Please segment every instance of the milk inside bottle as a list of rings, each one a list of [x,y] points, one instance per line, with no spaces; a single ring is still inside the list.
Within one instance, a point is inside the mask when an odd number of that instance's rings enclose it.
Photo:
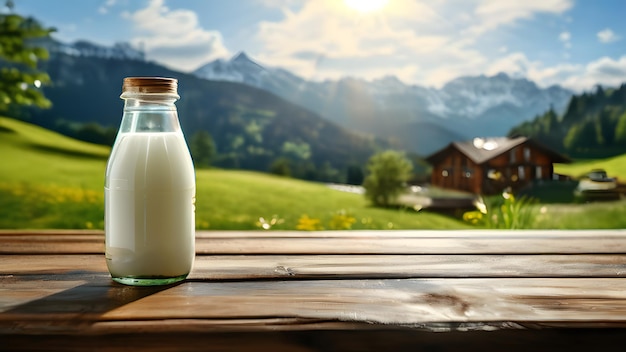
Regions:
[[[135,285],[157,285],[168,284],[182,280],[189,274],[195,255],[195,175],[190,153],[180,126],[174,102],[179,98],[177,94],[177,80],[169,78],[149,77],[130,77],[124,79],[121,97],[125,102],[121,125],[107,164],[105,184],[105,227],[106,261],[113,280],[124,284]]]

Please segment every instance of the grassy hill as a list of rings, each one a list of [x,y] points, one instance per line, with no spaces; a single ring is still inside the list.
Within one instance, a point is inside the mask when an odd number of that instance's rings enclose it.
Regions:
[[[521,135],[530,137],[545,145],[574,158],[606,158],[626,153],[626,129],[622,128],[626,122],[626,83],[622,83],[618,88],[605,89],[598,85],[594,92],[585,92],[579,95],[572,96],[566,109],[560,116],[551,108],[543,114],[512,128],[508,135]]]
[[[0,228],[103,228],[103,196],[104,174],[109,148],[77,141],[27,123],[0,117],[0,149],[3,159],[0,165],[0,208],[4,214],[0,218]],[[211,169],[207,170],[197,170],[197,194],[196,211],[197,227],[203,229],[259,229],[264,219],[274,229],[295,229],[300,219],[304,216],[320,220],[320,225],[327,229],[335,227],[340,228],[350,225],[355,229],[368,229],[467,228],[464,223],[434,213],[377,209],[369,206],[362,195],[341,192],[330,189],[323,184],[278,177],[260,173]]]
[[[584,175],[593,169],[605,169],[610,177],[617,177],[622,182],[626,182],[626,154],[625,154],[605,159],[591,160],[583,160],[570,164],[559,164],[555,165],[555,172],[557,173],[569,175],[575,178],[577,178]]]
[[[380,149],[387,148],[389,144],[368,136],[348,130],[307,109],[301,107],[266,91],[240,83],[205,80],[192,75],[174,71],[152,62],[67,55],[60,52],[53,52],[50,59],[42,63],[42,67],[50,76],[54,84],[43,88],[46,96],[53,103],[50,109],[24,109],[24,113],[34,124],[72,136],[92,141],[106,139],[93,130],[108,134],[97,125],[108,127],[119,125],[123,104],[119,97],[123,78],[130,76],[157,76],[177,78],[181,98],[176,104],[182,129],[190,140],[199,131],[209,131],[215,143],[217,155],[213,159],[213,164],[223,168],[268,171],[276,160],[289,159],[291,175],[303,179],[320,181],[345,182],[347,168],[353,165],[364,165],[368,158]]]
[[[92,189],[98,186],[102,186],[104,181],[104,168],[109,151],[108,147],[87,143],[67,138],[61,135],[34,125],[7,118],[0,117],[0,147],[3,152],[3,161],[0,165],[0,183],[24,183],[44,185],[54,184],[61,185],[74,185],[86,187]],[[94,170],[102,170],[98,173],[98,177],[92,177]]]

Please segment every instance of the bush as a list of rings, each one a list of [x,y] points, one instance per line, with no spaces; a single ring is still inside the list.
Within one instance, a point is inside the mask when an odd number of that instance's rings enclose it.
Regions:
[[[516,198],[512,193],[505,191],[501,197],[486,200],[481,197],[476,203],[477,210],[464,213],[463,217],[464,221],[477,225],[493,229],[527,229],[532,228],[536,213],[536,208],[532,205],[536,202],[531,198],[524,197]]]
[[[405,157],[404,153],[392,150],[388,150],[374,155],[369,160],[367,166],[368,174],[364,181],[363,186],[365,189],[365,196],[376,206],[388,207],[395,203],[396,199],[403,191],[412,174],[413,166],[410,160]]]

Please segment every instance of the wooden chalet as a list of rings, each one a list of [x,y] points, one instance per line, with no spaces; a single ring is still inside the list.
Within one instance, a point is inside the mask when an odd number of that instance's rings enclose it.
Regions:
[[[554,178],[553,163],[568,163],[569,159],[550,149],[526,137],[498,137],[496,138],[475,138],[469,141],[461,142],[454,142],[426,158],[433,167],[431,178],[432,185],[444,188],[466,191],[476,194],[496,194],[509,187],[513,190],[519,189],[535,180],[549,180]]]

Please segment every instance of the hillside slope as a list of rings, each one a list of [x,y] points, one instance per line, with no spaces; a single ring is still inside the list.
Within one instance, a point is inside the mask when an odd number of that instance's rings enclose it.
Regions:
[[[576,178],[580,177],[594,169],[604,169],[610,177],[617,177],[619,182],[626,183],[626,153],[618,156],[604,159],[583,160],[570,164],[555,164],[555,172],[561,174],[569,175]]]
[[[594,159],[611,157],[626,153],[626,82],[619,87],[605,90],[599,85],[593,93],[586,92],[572,97],[565,112],[561,115],[551,109],[540,115],[531,120],[512,128],[508,135],[521,135],[533,138],[542,143],[556,150],[567,154],[575,158],[589,158]]]
[[[106,162],[110,149],[106,147],[75,140],[32,124],[8,118],[0,117],[0,149],[2,156],[2,162],[0,162],[0,182],[42,183],[47,184],[74,185],[90,188],[103,186]]]
[[[299,106],[260,89],[237,83],[211,81],[171,70],[157,64],[143,61],[108,58],[73,56],[56,53],[43,67],[50,75],[54,84],[45,88],[45,94],[54,103],[50,110],[32,110],[30,118],[32,122],[54,130],[61,123],[84,123],[95,122],[104,126],[118,126],[121,118],[123,103],[119,98],[123,78],[130,76],[157,76],[174,77],[178,79],[181,98],[177,106],[184,133],[189,141],[197,131],[204,130],[211,134],[217,147],[218,156],[215,160],[216,166],[267,171],[272,163],[280,157],[290,159],[293,175],[304,178],[327,181],[341,181],[349,165],[363,165],[370,156],[378,150],[378,144],[373,138],[353,133]]]
[[[103,188],[106,163],[109,148],[77,141],[28,123],[0,117],[0,210],[0,228],[102,228],[104,212]],[[237,230],[260,229],[261,217],[269,223],[276,219],[271,229],[296,229],[299,219],[304,215],[319,219],[326,229],[330,229],[329,223],[336,215],[343,219],[347,216],[354,217],[353,229],[467,228],[467,225],[441,215],[373,208],[362,195],[336,191],[321,183],[303,181],[254,172],[212,169],[196,170],[197,187],[196,202],[196,225],[202,229],[228,229]]]
[[[558,111],[563,111],[573,92],[558,86],[540,88],[533,82],[523,78],[514,78],[502,73],[492,76],[471,76],[459,77],[447,83],[441,88],[437,88],[406,84],[394,76],[388,76],[370,81],[349,77],[333,80],[315,81],[305,79],[283,69],[261,65],[242,52],[228,60],[218,59],[204,65],[193,72],[197,76],[209,79],[243,83],[266,90],[309,109],[349,129],[368,133],[384,138],[393,138],[409,151],[424,156],[436,151],[453,141],[466,140],[478,136],[501,136],[512,127],[553,106]]]

